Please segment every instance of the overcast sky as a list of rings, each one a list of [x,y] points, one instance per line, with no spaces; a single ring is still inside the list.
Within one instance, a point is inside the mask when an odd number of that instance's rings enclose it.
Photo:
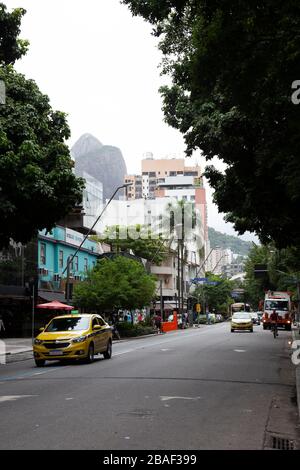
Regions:
[[[126,161],[128,173],[140,173],[141,167],[140,162],[145,152],[153,152],[155,158],[184,156],[184,142],[180,133],[166,125],[163,120],[162,101],[157,89],[167,80],[161,77],[158,67],[161,57],[157,47],[157,41],[151,34],[151,26],[139,18],[133,18],[125,5],[121,5],[119,0],[19,0],[3,0],[8,8],[23,7],[28,11],[23,19],[21,37],[30,41],[30,48],[27,55],[15,65],[18,70],[36,81],[41,90],[49,96],[53,107],[68,113],[68,120],[71,130],[70,147],[85,132],[95,135],[104,144],[118,146],[121,150]],[[231,225],[224,222],[223,217],[212,203],[212,190],[207,187],[209,225],[226,233],[235,234]],[[188,165],[198,162],[204,167],[205,161],[200,155],[187,160]],[[253,236],[249,234],[241,238],[253,240]],[[222,167],[217,161],[217,166]]]

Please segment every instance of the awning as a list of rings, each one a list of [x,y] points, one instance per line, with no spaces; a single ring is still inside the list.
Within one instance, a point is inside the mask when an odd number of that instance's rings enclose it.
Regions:
[[[176,310],[176,305],[174,304],[164,303],[164,308],[162,308],[166,311],[171,311]],[[161,307],[160,309],[160,304],[156,304],[155,310],[158,311],[160,311]]]
[[[36,305],[36,308],[39,309],[59,310],[64,310],[68,311],[73,310],[73,307],[69,305],[64,304],[58,301],[53,301],[51,302],[45,303]]]
[[[63,303],[66,304],[65,294],[64,292],[44,291],[39,289],[38,294],[40,301],[39,303],[41,303],[45,301],[50,301],[48,302],[54,301],[58,301]],[[72,300],[68,303],[72,305]]]

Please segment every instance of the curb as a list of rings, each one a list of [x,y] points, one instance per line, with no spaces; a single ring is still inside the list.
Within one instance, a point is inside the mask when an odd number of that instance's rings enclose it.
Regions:
[[[297,366],[295,366],[295,370],[296,386],[297,400],[298,412],[298,416],[300,420],[300,369],[299,365]],[[300,335],[297,333],[298,329],[293,329],[292,332],[292,337],[293,341],[297,340],[297,336],[298,336],[300,340]]]
[[[154,337],[159,336],[156,332],[150,334],[138,336],[128,337],[121,338],[120,340],[113,340],[113,344],[117,344],[119,343],[126,342],[134,340],[140,340],[144,338],[150,337]],[[21,355],[25,355],[29,353],[33,353],[33,348],[17,352],[8,352],[4,354],[7,358],[17,360],[14,362],[18,362],[18,357],[22,360],[24,360],[25,359],[21,359]],[[172,333],[172,331],[168,331],[170,332],[165,332],[164,335],[170,333]],[[177,329],[179,330],[174,330],[174,332],[181,331],[181,329]],[[300,385],[299,383],[299,387],[300,389]],[[189,328],[192,329],[194,328]]]

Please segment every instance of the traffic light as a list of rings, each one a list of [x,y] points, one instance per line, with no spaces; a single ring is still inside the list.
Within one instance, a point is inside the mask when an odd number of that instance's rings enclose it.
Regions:
[[[199,313],[201,312],[201,305],[202,304],[198,303],[196,305],[196,312]]]

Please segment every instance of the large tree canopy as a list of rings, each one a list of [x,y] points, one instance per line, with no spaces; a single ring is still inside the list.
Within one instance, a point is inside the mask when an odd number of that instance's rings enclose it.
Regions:
[[[113,259],[103,259],[99,261],[94,269],[88,273],[87,280],[75,286],[74,295],[74,301],[76,305],[92,310],[96,310],[100,312],[111,311],[122,309],[128,309],[141,308],[148,305],[155,295],[156,287],[156,283],[154,278],[146,272],[142,264],[138,261],[121,256],[117,256]]]
[[[34,81],[28,80],[22,75],[16,72],[10,62],[14,62],[24,51],[24,43],[20,43],[16,37],[19,32],[19,22],[24,10],[7,13],[4,6],[0,3],[0,26],[4,24],[4,29],[0,29],[0,80],[4,81],[6,88],[6,103],[0,107],[0,247],[7,245],[11,237],[17,242],[27,242],[35,235],[38,229],[51,229],[56,221],[65,216],[76,203],[81,201],[82,189],[82,180],[76,178],[72,170],[73,164],[65,139],[69,138],[70,133],[65,114],[52,110],[47,96],[42,94]]]
[[[0,3],[0,64],[13,64],[16,60],[20,58],[26,53],[28,46],[28,41],[24,40],[18,38],[20,31],[21,22],[22,18],[26,12],[24,9],[20,8],[15,9],[11,12],[8,12],[6,6],[2,3]]]
[[[300,223],[294,223],[300,202],[300,107],[292,103],[292,83],[299,78],[300,62],[300,3],[296,0],[250,0],[123,0],[130,8],[133,14],[142,16],[154,25],[154,34],[161,38],[160,47],[163,54],[163,72],[171,77],[173,85],[161,88],[164,101],[164,110],[166,122],[183,133],[187,147],[187,155],[191,155],[195,149],[200,149],[208,160],[216,155],[228,165],[223,174],[210,166],[205,173],[215,191],[214,198],[220,211],[226,213],[227,220],[233,223],[239,234],[249,230],[257,233],[264,243],[274,239],[277,246],[300,245]]]

